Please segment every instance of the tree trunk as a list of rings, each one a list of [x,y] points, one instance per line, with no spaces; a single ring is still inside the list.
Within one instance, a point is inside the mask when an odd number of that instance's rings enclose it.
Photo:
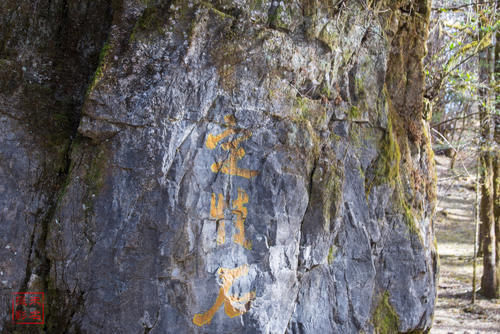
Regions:
[[[496,262],[496,250],[494,210],[493,167],[492,140],[493,133],[491,125],[490,108],[491,106],[489,88],[492,81],[491,77],[493,73],[493,50],[491,48],[480,51],[479,58],[479,75],[480,85],[478,91],[480,102],[479,107],[481,146],[480,159],[481,179],[481,194],[480,215],[484,233],[482,236],[483,240],[483,274],[481,282],[481,287],[483,295],[489,298],[493,298],[497,296]],[[479,37],[482,38],[484,34],[482,27],[482,17],[479,21]]]
[[[491,154],[488,152],[482,152],[480,157],[481,179],[481,194],[480,215],[484,230],[483,239],[483,274],[481,282],[482,293],[487,297],[494,298],[496,294],[497,287],[496,286],[497,281],[496,276],[496,256],[495,229],[493,209],[493,166]]]
[[[500,148],[500,102],[497,90],[494,108],[494,119],[493,123],[494,129],[494,137],[495,147],[493,151],[494,152],[493,169],[494,209],[495,237],[496,235],[496,278],[497,296],[500,296],[500,152],[499,154]],[[500,36],[500,31],[497,31],[494,57],[495,71],[495,81],[498,83],[500,79],[500,43],[498,43]]]
[[[476,192],[474,207],[474,223],[475,227],[474,234],[474,243],[473,264],[473,268],[472,291],[472,304],[474,304],[476,300],[476,272],[478,252],[479,225],[479,158],[477,158],[476,174],[475,185],[475,194]]]
[[[496,153],[493,162],[493,173],[494,213],[494,225],[496,244],[496,264],[495,262],[496,270],[496,276],[495,274],[496,282],[495,284],[496,288],[496,297],[500,296],[500,154]]]

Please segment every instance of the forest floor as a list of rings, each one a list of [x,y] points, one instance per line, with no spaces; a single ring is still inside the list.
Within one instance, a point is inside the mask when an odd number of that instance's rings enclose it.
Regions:
[[[434,323],[430,334],[455,333],[500,333],[500,300],[486,300],[478,291],[475,305],[471,305],[474,243],[474,225],[475,183],[475,171],[471,162],[466,159],[463,164],[457,161],[455,172],[449,169],[450,159],[442,155],[436,155],[436,168],[438,175],[438,201],[434,226],[438,244],[438,251],[440,259],[440,274],[438,288],[438,298],[435,312]],[[482,271],[482,258],[477,258],[476,291],[479,290]],[[468,172],[464,168],[468,168]]]

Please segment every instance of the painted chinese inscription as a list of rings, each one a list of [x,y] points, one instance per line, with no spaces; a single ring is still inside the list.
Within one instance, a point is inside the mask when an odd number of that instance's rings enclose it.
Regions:
[[[244,225],[248,211],[244,205],[248,203],[249,197],[243,189],[239,188],[238,191],[238,195],[237,199],[233,201],[233,208],[232,212],[236,217],[235,226],[239,232],[233,236],[233,241],[247,249],[251,249],[251,242],[245,238],[245,229]],[[217,236],[216,240],[218,245],[221,245],[225,243],[225,223],[224,221],[225,217],[224,213],[225,207],[225,200],[223,195],[212,193],[211,202],[210,216],[217,220]]]
[[[229,156],[226,160],[212,164],[211,169],[213,173],[221,172],[225,174],[243,177],[249,179],[256,176],[259,173],[255,170],[245,169],[238,167],[238,161],[242,159],[245,155],[245,150],[240,146],[241,142],[245,141],[250,138],[252,132],[244,130],[242,135],[233,140],[221,144],[222,149],[229,152]],[[207,148],[212,150],[216,148],[220,141],[233,134],[238,134],[234,127],[236,125],[234,117],[229,115],[224,118],[228,128],[218,135],[209,134],[206,143]]]
[[[215,302],[211,308],[206,312],[202,314],[196,314],[193,319],[193,323],[200,326],[210,323],[217,310],[223,305],[226,314],[232,318],[241,315],[246,312],[248,307],[247,305],[251,300],[255,298],[255,292],[249,292],[240,297],[232,296],[228,293],[235,280],[240,277],[248,275],[248,265],[244,265],[233,269],[223,268],[218,269],[218,274],[222,282],[222,285],[219,290],[219,293]]]
[[[250,179],[258,175],[257,171],[239,167],[238,163],[245,155],[245,150],[239,145],[251,137],[252,133],[247,130],[239,131],[235,128],[236,124],[235,117],[228,115],[224,119],[228,128],[218,135],[209,134],[205,144],[208,149],[213,150],[219,145],[225,151],[229,152],[228,160],[212,163],[211,168],[212,172]],[[235,268],[219,268],[217,273],[221,281],[221,286],[215,302],[207,312],[193,315],[193,323],[200,327],[210,323],[218,309],[223,305],[226,315],[232,318],[243,314],[248,311],[250,301],[255,298],[255,292],[251,291],[239,297],[230,294],[230,290],[235,280],[248,275],[249,269],[248,264],[244,264]],[[238,188],[237,197],[232,202],[231,212],[235,217],[234,225],[237,231],[233,236],[233,242],[247,250],[251,249],[251,242],[245,237],[245,226],[248,210],[245,205],[249,203],[249,196],[242,188]],[[211,193],[210,217],[217,220],[217,233],[216,240],[218,246],[226,242],[225,221],[225,210],[230,201],[225,199],[223,194]],[[221,142],[231,136],[237,137],[225,142]]]

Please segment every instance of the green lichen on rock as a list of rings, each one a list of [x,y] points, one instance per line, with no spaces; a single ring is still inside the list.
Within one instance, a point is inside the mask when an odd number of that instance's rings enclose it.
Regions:
[[[216,7],[210,3],[205,1],[201,1],[201,4],[207,8],[213,13],[219,16],[220,18],[225,19],[234,19],[236,18],[232,15],[228,13],[224,12]]]
[[[321,142],[318,130],[317,130],[326,119],[326,110],[315,100],[313,100],[299,94],[295,97],[291,97],[293,105],[290,119],[308,134],[308,138],[310,142],[311,150],[316,160],[320,156]]]
[[[344,174],[344,168],[342,162],[337,159],[334,152],[325,147],[321,151],[321,155],[317,158],[312,176],[312,186],[310,196],[310,203],[314,209],[321,213],[322,230],[326,232],[330,231],[330,225],[333,220],[339,216],[340,210],[343,203],[343,189],[345,177]]]
[[[388,118],[387,132],[382,142],[380,160],[379,169],[377,170],[375,182],[376,184],[380,184],[387,181],[392,184],[394,184],[399,176],[399,168],[400,164],[401,156],[399,145],[394,132],[393,131],[391,117]]]
[[[306,122],[306,120],[310,122],[313,128],[319,128],[323,126],[326,120],[327,114],[325,107],[321,105],[320,100],[315,100],[302,95],[298,94],[295,99],[294,104],[294,114],[293,116],[294,120]]]
[[[92,80],[87,90],[87,95],[94,89],[99,81],[103,78],[107,65],[108,56],[110,52],[111,48],[110,43],[106,42],[103,46],[99,55],[98,67],[97,68],[95,72]]]
[[[374,327],[374,333],[379,334],[399,333],[398,326],[399,328],[399,319],[398,315],[393,307],[390,302],[389,298],[389,294],[387,291],[379,297],[380,299],[373,313],[371,320],[372,324]]]
[[[272,26],[276,28],[287,29],[288,27],[287,21],[291,18],[290,17],[287,10],[282,8],[283,7],[279,6],[276,11],[275,14],[270,17],[270,19]]]
[[[348,113],[348,119],[351,120],[359,119],[359,118],[361,115],[361,113],[358,107],[356,106],[351,106]]]
[[[338,168],[341,163],[337,163],[337,168],[332,168],[329,172],[330,174],[325,186],[324,190],[323,205],[323,215],[328,223],[339,214],[343,196],[344,172],[342,168]],[[325,226],[326,231],[329,226]],[[332,214],[334,215],[332,218]]]
[[[159,33],[163,32],[162,26],[163,27],[164,20],[159,12],[158,7],[154,6],[152,7],[147,7],[137,21],[134,27],[130,36],[130,42],[135,42],[133,41],[139,40],[144,37],[145,32],[155,31]]]
[[[309,99],[306,98],[301,96],[298,96],[296,100],[296,106],[298,113],[297,118],[304,121],[310,120],[311,116],[310,112]]]
[[[389,116],[386,132],[381,142],[380,150],[380,154],[375,163],[375,168],[374,175],[370,182],[367,178],[368,183],[364,186],[367,198],[373,186],[378,186],[382,184],[389,184],[394,187],[399,179],[400,174],[399,167],[400,169],[401,154],[399,145],[395,134],[393,130],[392,120]]]
[[[337,247],[334,245],[332,245],[329,249],[328,255],[327,257],[327,261],[330,266],[332,264],[335,257],[336,251],[337,251]]]
[[[356,89],[357,98],[365,103],[366,103],[367,94],[366,92],[364,83],[362,79],[358,78],[356,78],[355,81],[355,91]]]
[[[289,30],[290,30],[290,27],[292,19],[292,15],[290,6],[286,6],[285,4],[279,4],[275,9],[273,13],[269,16],[270,26],[276,29]]]
[[[334,51],[339,41],[339,37],[338,32],[334,25],[334,21],[331,21],[324,25],[319,34],[318,39],[324,43],[329,47],[331,51]]]
[[[410,206],[403,197],[403,195],[400,195],[400,206],[403,212],[404,218],[410,232],[411,233],[418,236],[421,242],[422,241],[423,243],[423,238],[417,225],[415,218],[414,213],[411,207]]]
[[[320,92],[320,93],[324,98],[325,96],[328,100],[332,98],[333,96],[332,91],[332,87],[328,84],[330,83],[326,80],[321,83]]]
[[[383,184],[387,184],[394,189],[393,197],[394,201],[393,209],[395,213],[401,214],[410,234],[417,235],[420,241],[424,241],[415,217],[417,213],[407,199],[403,185],[406,179],[413,180],[407,175],[411,175],[412,168],[408,162],[412,159],[408,155],[410,149],[408,145],[407,137],[401,134],[402,129],[401,120],[398,116],[394,115],[393,111],[389,111],[387,123],[387,128],[380,142],[380,153],[373,166],[373,170],[370,177],[365,177],[365,195],[368,200],[370,193],[374,186],[379,186]],[[401,163],[403,153],[405,156],[404,163]],[[399,170],[402,168],[406,171],[403,173]],[[411,184],[413,188],[416,188],[415,184]]]

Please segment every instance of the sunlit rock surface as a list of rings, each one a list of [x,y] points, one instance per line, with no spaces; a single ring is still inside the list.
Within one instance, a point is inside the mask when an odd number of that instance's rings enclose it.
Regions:
[[[426,126],[422,118],[422,59],[425,55],[429,8],[428,1],[226,1],[118,1],[4,1],[0,5],[0,264],[2,292],[44,291],[46,295],[46,322],[34,331],[56,333],[356,333],[424,331],[430,329],[435,300],[437,267],[432,222],[435,197],[434,172]],[[0,329],[5,333],[33,333],[33,328],[12,325],[9,299],[2,300]]]

